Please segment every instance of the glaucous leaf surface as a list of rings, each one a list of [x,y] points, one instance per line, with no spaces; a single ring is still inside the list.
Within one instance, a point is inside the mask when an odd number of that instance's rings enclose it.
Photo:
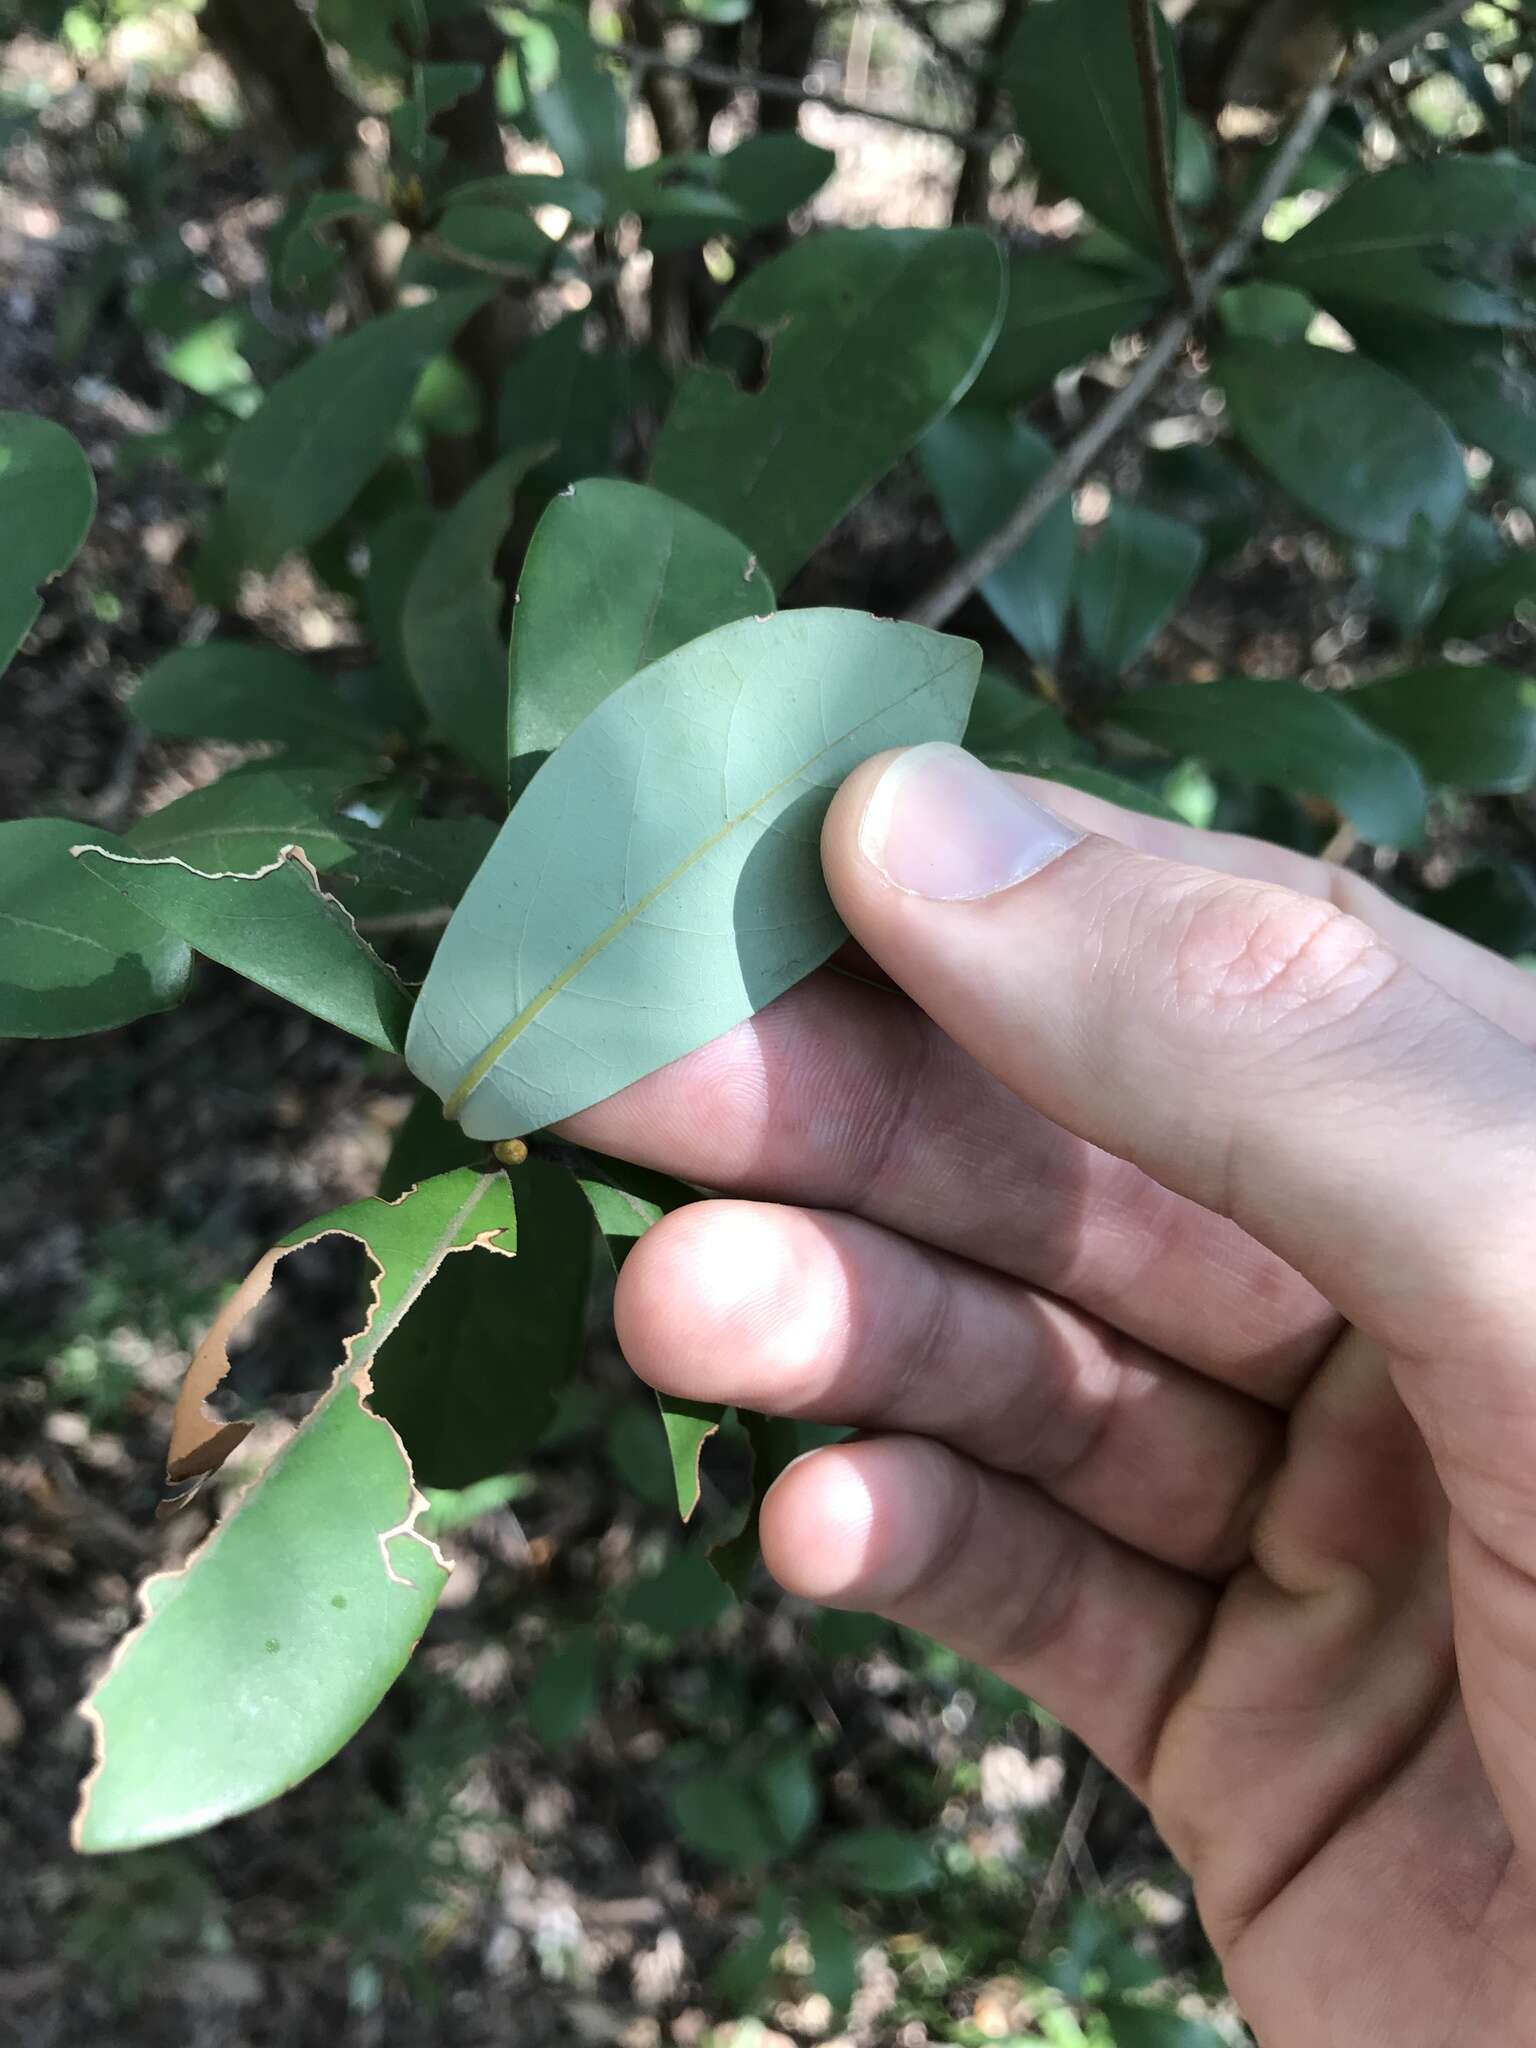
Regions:
[[[1325,798],[1352,822],[1363,838],[1379,844],[1408,847],[1420,842],[1426,802],[1422,780],[1411,755],[1333,695],[1312,691],[1295,682],[1239,678],[1208,685],[1161,685],[1127,694],[1113,710],[1114,724],[1172,753],[1194,758],[1244,780]]]
[[[204,873],[175,857],[143,854],[128,846],[110,851],[100,837],[81,830],[76,836],[84,849],[74,857],[90,876],[108,885],[138,911],[203,954],[383,1051],[402,1049],[412,1004],[403,984],[358,934],[352,918],[321,886],[312,865],[299,850],[290,847],[253,873]]]
[[[307,663],[276,648],[235,642],[213,641],[176,650],[149,668],[129,702],[132,714],[147,730],[160,734],[241,741],[262,740],[320,747],[340,745],[352,751],[366,734],[366,719],[338,698],[328,680]]]
[[[1517,281],[1513,258],[1521,240],[1536,224],[1536,166],[1504,154],[1444,156],[1430,163],[1404,163],[1354,181],[1330,206],[1267,256],[1269,275],[1306,291],[1349,327],[1355,310],[1391,308],[1414,317],[1468,325],[1520,325],[1530,319],[1536,295]]]
[[[375,1356],[372,1405],[399,1431],[419,1485],[458,1488],[508,1470],[530,1451],[553,1416],[560,1387],[580,1361],[585,1311],[592,1270],[593,1216],[575,1179],[563,1165],[531,1158],[509,1173],[518,1215],[514,1256],[496,1245],[446,1260]]]
[[[0,672],[5,668],[41,611],[40,587],[70,563],[85,537],[95,512],[96,491],[93,473],[80,447],[62,427],[40,416],[18,411],[0,411]]]
[[[150,1578],[141,1591],[143,1615],[86,1705],[97,1732],[97,1764],[83,1791],[75,1841],[86,1852],[140,1847],[192,1833],[281,1794],[325,1762],[366,1718],[406,1663],[448,1578],[445,1562],[414,1527],[422,1502],[397,1435],[367,1404],[372,1358],[446,1259],[488,1242],[515,1243],[515,1215],[505,1176],[464,1169],[424,1182],[396,1203],[362,1200],[302,1228],[268,1252],[224,1311],[196,1358],[177,1411],[185,1455],[171,1467],[173,1481],[190,1481],[216,1468],[246,1433],[209,1417],[203,1402],[228,1371],[228,1340],[270,1286],[272,1273],[286,1253],[335,1232],[361,1241],[376,1268],[372,1302],[332,1381],[299,1430],[180,1570]]]
[[[966,391],[993,342],[1002,310],[1004,275],[996,245],[977,230],[838,229],[803,239],[750,275],[724,305],[715,330],[755,341],[765,354],[762,388],[746,389],[728,369],[703,364],[686,374],[656,447],[651,478],[658,488],[696,508],[752,545],[779,590],[830,528]]]
[[[1073,591],[1079,641],[1088,659],[1103,673],[1117,676],[1139,659],[1182,603],[1198,575],[1205,556],[1205,540],[1196,527],[1116,497],[1107,516],[1078,561]]]
[[[980,666],[973,644],[848,611],[807,610],[727,625],[664,658],[607,698],[533,777],[450,923],[417,1004],[407,1052],[412,1069],[472,1137],[509,1138],[576,1112],[714,1037],[768,1002],[831,955],[842,935],[821,877],[817,837],[831,794],[856,764],[881,748],[962,733]]]
[[[1096,221],[1154,259],[1161,250],[1138,75],[1122,0],[1043,0],[1027,9],[1006,53],[1004,75],[1020,129],[1038,170],[1065,194],[1080,201]],[[1182,109],[1177,48],[1160,9],[1152,10],[1158,46],[1165,131],[1176,134]]]
[[[746,545],[698,513],[654,490],[615,479],[592,479],[573,486],[550,501],[532,538],[520,577],[510,650],[507,756],[513,764],[556,748],[609,693],[644,667],[717,626],[773,612],[774,592]]]
[[[55,1038],[103,1030],[173,1006],[184,994],[190,971],[190,955],[185,942],[135,910],[71,858],[71,848],[91,838],[126,853],[124,842],[67,819],[34,818],[0,823],[0,1037]]]
[[[423,371],[489,295],[485,286],[450,292],[428,303],[379,316],[344,338],[326,344],[278,381],[258,410],[242,423],[229,444],[226,503],[228,542],[244,561],[269,568],[291,549],[304,547],[332,527],[386,457]]]
[[[964,555],[990,536],[1050,466],[1055,452],[1042,435],[1004,413],[967,404],[933,426],[920,444],[918,458],[957,550]],[[1050,670],[1058,660],[1070,605],[1076,545],[1070,493],[1059,498],[1020,547],[980,588],[997,617],[1034,661]]]
[[[1412,387],[1363,356],[1301,342],[1233,344],[1218,353],[1212,372],[1225,391],[1233,427],[1250,452],[1305,508],[1349,537],[1389,547],[1406,545],[1420,517],[1437,533],[1451,527],[1465,502],[1467,479],[1461,447],[1442,417]]]
[[[1456,788],[1493,793],[1520,793],[1536,782],[1536,680],[1501,668],[1444,663],[1395,674],[1349,693],[1347,705],[1404,747],[1418,763],[1428,781]]]
[[[401,635],[409,674],[436,727],[500,789],[506,772],[506,644],[500,621],[502,594],[494,573],[496,556],[510,524],[515,487],[543,450],[530,448],[511,452],[478,479],[438,523],[410,582],[401,619]]]
[[[1150,271],[1143,277],[1122,274],[1052,253],[1029,252],[1009,256],[1007,305],[997,338],[966,398],[965,406],[1000,407],[1021,403],[1044,389],[1057,374],[1107,346],[1118,333],[1142,324],[1168,298],[1167,284]]]

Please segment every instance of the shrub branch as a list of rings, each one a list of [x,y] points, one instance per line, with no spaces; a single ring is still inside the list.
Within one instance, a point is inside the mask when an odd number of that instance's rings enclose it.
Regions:
[[[1180,220],[1175,187],[1175,142],[1169,133],[1162,64],[1154,18],[1155,0],[1126,0],[1145,131],[1150,181],[1158,230],[1170,273],[1177,285],[1179,303],[1186,308],[1193,304],[1194,286]]]
[[[1466,0],[1443,0],[1414,23],[1385,39],[1333,82],[1312,88],[1254,194],[1221,244],[1193,280],[1189,304],[1172,312],[1152,338],[1133,375],[1066,447],[998,529],[938,578],[905,614],[910,621],[932,627],[941,625],[990,576],[1008,560],[1063,494],[1073,489],[1107,447],[1138,412],[1224,284],[1244,262],[1261,233],[1264,221],[1335,107],[1412,50],[1422,38],[1464,13]]]

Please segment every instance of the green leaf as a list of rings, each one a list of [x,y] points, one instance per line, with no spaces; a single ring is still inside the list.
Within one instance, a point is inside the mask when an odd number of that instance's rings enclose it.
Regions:
[[[273,1272],[286,1254],[334,1232],[361,1241],[377,1270],[372,1302],[331,1383],[295,1435],[180,1570],[151,1578],[142,1589],[143,1621],[126,1639],[87,1705],[97,1731],[97,1765],[83,1792],[75,1840],[87,1852],[134,1848],[192,1833],[276,1797],[323,1764],[362,1723],[406,1663],[447,1580],[447,1566],[414,1526],[422,1503],[399,1439],[367,1405],[370,1360],[446,1259],[514,1228],[505,1176],[464,1170],[425,1182],[396,1204],[367,1199],[334,1212],[285,1238],[258,1264],[200,1347],[178,1405],[170,1476],[186,1491],[221,1463],[248,1432],[245,1424],[220,1424],[202,1405],[227,1374],[229,1340],[270,1286]]]
[[[783,1887],[775,1884],[764,1888],[754,1908],[758,1924],[756,1932],[726,1957],[715,1972],[715,1983],[722,1995],[743,2009],[756,2002],[772,1970],[774,1956],[782,1937],[786,1911],[786,1901]]]
[[[693,1550],[675,1550],[658,1572],[632,1586],[618,1605],[622,1620],[642,1625],[660,1636],[676,1637],[712,1627],[732,1606],[731,1597],[703,1557]]]
[[[509,173],[471,180],[454,187],[445,197],[445,206],[491,206],[522,212],[541,205],[557,206],[569,212],[577,226],[594,229],[604,225],[606,213],[602,188],[589,181],[555,173]]]
[[[400,623],[408,670],[438,729],[500,789],[506,775],[506,644],[500,623],[502,592],[494,573],[497,554],[511,521],[514,490],[542,450],[526,449],[509,454],[478,479],[437,526],[409,586]]]
[[[689,1846],[733,1868],[747,1869],[772,1861],[778,1848],[766,1819],[748,1781],[728,1771],[708,1771],[686,1780],[672,1793],[673,1818],[681,1839]]]
[[[846,2011],[858,1986],[858,1951],[840,1902],[830,1894],[815,1891],[804,1900],[799,1915],[812,1958],[811,1988],[826,1998],[837,2015]]]
[[[488,851],[497,829],[488,819],[470,817],[455,819],[418,819],[377,829],[347,823],[349,845],[344,858],[324,870],[325,886],[342,900],[353,917],[368,921],[412,918],[457,904]]]
[[[958,551],[966,554],[994,532],[1054,461],[1054,450],[1040,434],[1003,414],[967,404],[930,429],[919,448],[919,460]],[[1013,555],[980,586],[993,612],[1034,661],[1051,670],[1059,656],[1070,604],[1076,545],[1070,494],[1063,494]]]
[[[1303,291],[1257,279],[1222,291],[1216,300],[1216,311],[1227,334],[1235,341],[1282,343],[1304,339],[1319,309]]]
[[[610,185],[610,202],[620,196],[645,218],[644,242],[658,254],[693,246],[713,234],[741,235],[775,223],[807,203],[835,169],[835,155],[788,132],[751,135],[727,153],[668,160],[627,175],[628,180],[649,179],[649,184]],[[677,175],[682,164],[692,172],[685,183]]]
[[[806,1742],[790,1740],[771,1750],[752,1773],[753,1787],[765,1809],[781,1852],[789,1852],[801,1844],[814,1826],[821,1813],[821,1792]]]
[[[1034,774],[1133,811],[1174,823],[1188,822],[1157,792],[1125,777],[1086,762],[1072,761],[1039,764],[1027,759],[1004,755],[993,759],[992,765],[1002,769]]]
[[[515,764],[556,747],[614,690],[645,666],[718,626],[774,610],[774,593],[745,545],[697,513],[652,490],[617,480],[595,479],[572,487],[552,500],[536,529],[520,576],[511,643],[508,757]]]
[[[1380,319],[1356,324],[1355,338],[1362,349],[1421,393],[1439,411],[1464,441],[1485,450],[1501,468],[1521,474],[1536,472],[1536,376],[1509,353],[1501,336],[1479,336]]]
[[[779,590],[831,527],[965,392],[992,343],[1001,313],[1003,275],[997,248],[977,230],[836,230],[803,239],[753,273],[730,297],[716,323],[716,333],[744,331],[767,351],[763,388],[744,390],[727,370],[704,365],[688,372],[656,446],[652,482],[750,542]]]
[[[599,1696],[599,1646],[596,1632],[589,1627],[576,1630],[560,1648],[546,1657],[535,1672],[524,1705],[524,1715],[535,1736],[548,1748],[561,1748],[576,1738],[596,1710]]]
[[[1021,131],[1037,169],[1082,204],[1095,219],[1149,257],[1159,257],[1162,246],[1149,165],[1149,152],[1137,70],[1123,0],[1055,0],[1029,8],[1009,46],[1003,71]],[[1154,9],[1165,131],[1176,134],[1182,112],[1177,48],[1160,10]]]
[[[508,271],[522,270],[531,278],[542,274],[555,252],[556,245],[531,217],[502,206],[461,202],[451,205],[431,231],[431,245],[434,253],[464,256],[473,268],[477,262],[494,264]]]
[[[1496,565],[1456,581],[1434,622],[1436,631],[1442,637],[1477,638],[1500,627],[1523,607],[1536,607],[1536,554],[1521,552]]]
[[[502,383],[498,415],[498,445],[507,450],[544,441],[556,444],[556,452],[529,476],[546,493],[578,478],[609,471],[622,430],[636,407],[653,408],[662,404],[668,383],[658,360],[650,352],[586,351],[582,338],[584,321],[572,315],[536,338],[519,352]]]
[[[1305,290],[1349,327],[1358,311],[1381,307],[1461,325],[1522,325],[1532,317],[1533,295],[1516,270],[1518,246],[1536,224],[1536,166],[1502,155],[1445,154],[1428,163],[1403,163],[1357,181],[1310,223],[1268,254],[1270,276]]]
[[[510,1468],[532,1448],[553,1416],[560,1388],[579,1360],[592,1264],[592,1216],[576,1182],[564,1166],[529,1158],[512,1175],[517,1218],[516,1238],[445,1263],[379,1352],[373,1370],[374,1406],[399,1432],[420,1484],[458,1489]]]
[[[1029,252],[1009,256],[1007,305],[998,336],[965,400],[965,406],[1010,407],[1035,396],[1060,372],[1107,347],[1118,334],[1142,324],[1167,300],[1168,288],[1158,276],[1121,276],[1058,254]]]
[[[1090,758],[1088,745],[1073,732],[1059,712],[1020,683],[993,668],[984,665],[963,742],[968,750],[986,760],[1005,753],[1027,759],[1031,766]]]
[[[1141,501],[1152,509],[1196,527],[1206,542],[1208,561],[1215,565],[1240,549],[1257,531],[1262,512],[1261,494],[1248,476],[1212,447],[1195,444],[1147,451],[1142,464]]]
[[[409,54],[419,54],[426,46],[427,22],[424,0],[317,0],[314,23],[325,40],[334,42],[367,67],[390,75],[405,70]]]
[[[1122,699],[1112,714],[1115,724],[1169,752],[1195,758],[1244,780],[1320,797],[1334,804],[1367,840],[1384,845],[1413,846],[1422,838],[1425,800],[1422,781],[1411,757],[1334,696],[1311,691],[1297,683],[1235,678],[1208,686],[1174,685],[1139,690]]]
[[[739,1409],[738,1416],[745,1429],[752,1452],[752,1490],[745,1518],[736,1535],[718,1544],[708,1553],[708,1562],[721,1583],[739,1599],[745,1598],[760,1555],[759,1530],[761,1507],[773,1483],[806,1446],[795,1421]]]
[[[95,480],[86,458],[71,436],[51,421],[29,413],[0,410],[0,540],[3,544],[3,565],[0,569],[0,672],[8,664],[41,611],[39,587],[67,567],[85,538],[96,509]]]
[[[185,944],[151,919],[136,912],[71,858],[71,849],[92,835],[89,828],[67,820],[36,818],[0,823],[0,1037],[55,1038],[102,1030],[172,1007],[186,991],[191,956]],[[95,838],[126,854],[124,842],[96,833]]]
[[[1116,497],[1092,545],[1078,562],[1073,594],[1079,638],[1086,656],[1100,671],[1114,676],[1124,672],[1144,653],[1186,598],[1198,575],[1205,556],[1205,539],[1195,527]]]
[[[368,736],[365,719],[337,697],[327,681],[305,662],[274,647],[213,641],[177,650],[150,667],[130,701],[131,714],[148,730],[160,734],[241,741],[264,740],[317,748],[342,747],[352,751]]]
[[[1503,669],[1442,664],[1396,674],[1349,693],[1348,706],[1411,753],[1430,783],[1489,793],[1519,793],[1536,783],[1536,681]]]
[[[361,939],[348,913],[322,889],[314,868],[301,850],[290,846],[254,873],[206,873],[173,856],[141,854],[129,844],[116,851],[88,833],[76,860],[86,872],[108,884],[140,912],[207,956],[384,1051],[402,1048],[412,1005],[402,983]]]
[[[875,1827],[846,1833],[828,1842],[823,1852],[823,1863],[853,1888],[878,1894],[909,1895],[932,1889],[940,1875],[929,1848],[916,1837],[894,1828]]]
[[[1309,511],[1352,538],[1389,547],[1406,546],[1420,517],[1439,533],[1455,522],[1466,496],[1466,471],[1461,449],[1444,420],[1408,385],[1364,357],[1300,342],[1275,345],[1235,344],[1220,351],[1212,371],[1225,390],[1233,427],[1255,458]]]
[[[821,877],[816,837],[833,792],[855,764],[882,748],[962,732],[980,663],[972,644],[851,612],[811,609],[725,626],[664,658],[609,696],[532,779],[447,928],[416,1008],[407,1057],[472,1137],[508,1138],[573,1113],[729,1029],[827,959],[842,935]]]
[[[275,860],[286,845],[299,845],[318,870],[337,862],[349,852],[353,824],[336,816],[338,800],[374,772],[365,756],[333,761],[277,766],[258,765],[232,772],[216,782],[190,792],[142,818],[125,837],[126,846],[141,856],[173,856],[204,872],[245,872]]]
[[[587,26],[585,10],[556,2],[523,13],[503,9],[498,16],[516,41],[528,110],[567,174],[580,179],[602,180],[624,169],[626,102],[612,69]]]
[[[1109,2028],[1113,2048],[1226,2048],[1229,2036],[1212,2026],[1131,2000],[1108,1997],[1099,2008]]]
[[[1446,590],[1446,558],[1444,542],[1421,516],[1407,545],[1398,549],[1361,549],[1357,554],[1358,567],[1371,579],[1376,607],[1403,635],[1417,632],[1434,613]]]
[[[226,509],[232,542],[243,561],[269,568],[290,550],[307,546],[335,523],[387,456],[422,372],[489,295],[484,286],[448,293],[432,302],[377,317],[341,340],[328,343],[275,384],[262,406],[239,427],[229,446]]]

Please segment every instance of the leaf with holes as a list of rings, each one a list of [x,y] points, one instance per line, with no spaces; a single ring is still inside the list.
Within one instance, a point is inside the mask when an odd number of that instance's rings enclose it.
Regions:
[[[276,1268],[287,1254],[334,1232],[361,1242],[375,1267],[373,1301],[327,1389],[302,1425],[181,1569],[151,1578],[142,1589],[142,1616],[86,1705],[98,1746],[76,1821],[76,1846],[91,1852],[136,1848],[186,1835],[273,1798],[320,1767],[362,1723],[406,1663],[446,1582],[448,1568],[415,1526],[423,1504],[399,1438],[368,1404],[373,1357],[449,1257],[489,1245],[506,1254],[515,1248],[515,1214],[505,1175],[462,1169],[424,1182],[393,1204],[370,1198],[334,1212],[286,1238],[262,1259],[224,1309],[194,1358],[178,1402],[167,1476],[184,1498],[238,1448],[250,1426],[211,1415],[205,1404],[229,1372],[229,1340],[268,1291]]]

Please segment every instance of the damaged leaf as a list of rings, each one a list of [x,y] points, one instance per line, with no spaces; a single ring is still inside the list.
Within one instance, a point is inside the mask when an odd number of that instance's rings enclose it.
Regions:
[[[75,1845],[88,1853],[135,1848],[189,1834],[279,1795],[323,1764],[360,1725],[404,1666],[447,1580],[447,1566],[414,1525],[423,1504],[398,1436],[367,1404],[371,1360],[451,1253],[489,1245],[509,1253],[516,1245],[513,1200],[504,1175],[463,1169],[424,1182],[394,1204],[370,1198],[332,1213],[285,1239],[259,1263],[200,1346],[178,1401],[169,1465],[170,1482],[187,1494],[235,1448],[246,1430],[207,1413],[206,1400],[229,1371],[228,1340],[268,1287],[283,1256],[334,1232],[360,1241],[376,1266],[373,1301],[331,1384],[298,1431],[181,1569],[151,1578],[142,1589],[142,1617],[84,1708],[95,1729],[97,1753],[75,1824]]]
[[[0,600],[0,671],[4,670],[41,611],[40,587],[67,567],[83,542],[95,511],[96,492],[93,474],[81,449],[65,430],[46,418],[24,412],[0,411]]]
[[[205,873],[174,857],[139,855],[87,840],[71,848],[84,871],[113,887],[139,912],[181,938],[191,947],[362,1040],[387,1051],[402,1049],[410,1015],[411,999],[391,969],[365,944],[348,912],[322,889],[314,867],[300,847],[285,846],[270,864],[250,873]]]
[[[843,934],[821,875],[817,836],[832,794],[850,770],[881,748],[961,735],[979,671],[980,652],[970,643],[850,611],[803,610],[726,626],[665,657],[608,697],[534,776],[450,922],[416,1006],[406,1053],[413,1070],[473,1138],[511,1138],[574,1113],[713,1038],[765,1005],[831,955]]]
[[[744,330],[768,352],[761,388],[745,389],[724,369],[702,365],[686,375],[657,445],[651,481],[749,542],[780,590],[830,528],[964,394],[987,356],[1002,316],[1005,280],[998,249],[978,230],[836,229],[804,239],[751,274],[723,307],[716,333]]]

